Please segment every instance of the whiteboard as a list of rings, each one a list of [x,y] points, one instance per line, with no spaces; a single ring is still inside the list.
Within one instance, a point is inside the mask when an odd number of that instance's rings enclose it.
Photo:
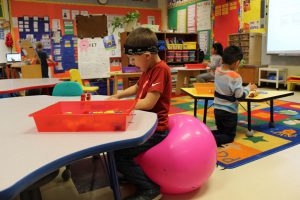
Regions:
[[[269,3],[268,26],[267,39],[267,53],[270,54],[296,55],[300,55],[300,41],[299,37],[300,29],[300,0],[284,0],[286,1],[278,0],[270,0]]]
[[[109,70],[110,72],[110,66],[109,51],[105,49],[104,45],[103,40],[102,38],[85,38],[83,39],[78,39],[78,66],[82,79],[86,79],[105,78],[110,77]]]

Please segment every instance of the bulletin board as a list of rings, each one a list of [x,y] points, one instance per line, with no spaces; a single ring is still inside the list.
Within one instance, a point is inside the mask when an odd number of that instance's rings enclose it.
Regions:
[[[265,27],[261,27],[261,3],[263,1],[259,0],[244,0],[242,1],[241,12],[242,12],[241,17],[241,28],[242,28],[247,31],[254,32],[264,33],[266,32],[266,28]]]
[[[90,15],[88,16],[77,16],[76,19],[77,30],[77,34],[79,38],[91,38],[100,37],[102,38],[108,35],[107,24],[107,16],[105,15]]]
[[[104,6],[97,6],[90,4],[75,3],[69,4],[60,3],[24,0],[21,1],[17,0],[11,0],[11,9],[13,33],[15,47],[16,51],[20,52],[19,40],[25,37],[19,30],[18,19],[27,16],[31,18],[35,16],[39,18],[49,17],[50,27],[49,36],[51,43],[51,48],[49,52],[53,57],[55,61],[59,62],[60,68],[62,71],[70,68],[74,68],[78,67],[78,57],[77,48],[75,38],[77,42],[76,16],[80,14],[85,16],[102,14],[109,15],[125,15],[129,12],[138,10],[141,14],[139,22],[142,24],[147,24],[148,16],[153,16],[157,25],[161,26],[161,9],[146,9],[130,7]],[[71,59],[71,52],[75,55]],[[39,36],[43,35],[42,32]],[[60,71],[58,68],[56,71]]]
[[[41,41],[43,45],[43,50],[48,53],[46,54],[51,54],[51,49],[50,28],[50,22],[48,17],[41,18],[39,17],[31,17],[26,16],[22,17],[18,17],[18,23],[20,39],[23,40],[28,40],[34,45],[37,41]]]
[[[238,33],[239,29],[239,13],[240,7],[239,0],[233,0],[229,1],[225,0],[218,0],[215,4],[213,8],[213,32],[214,42],[220,42],[225,48],[228,44],[228,36],[229,34]]]

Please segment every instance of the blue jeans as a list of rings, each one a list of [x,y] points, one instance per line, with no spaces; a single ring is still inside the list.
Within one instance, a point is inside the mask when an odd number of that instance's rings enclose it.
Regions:
[[[115,156],[117,168],[118,171],[123,174],[125,179],[131,183],[135,184],[138,188],[138,190],[142,191],[147,190],[158,190],[160,189],[159,185],[158,185],[148,178],[142,169],[134,160],[135,157],[156,145],[162,141],[167,135],[169,131],[164,131],[160,132],[156,131],[153,136],[143,144],[142,145],[130,148],[124,149],[119,150],[115,152]]]

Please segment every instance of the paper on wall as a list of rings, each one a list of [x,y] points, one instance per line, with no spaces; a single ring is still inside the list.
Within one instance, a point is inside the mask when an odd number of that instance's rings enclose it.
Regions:
[[[80,73],[83,79],[104,78],[110,77],[109,73],[110,67],[109,52],[105,49],[104,45],[103,40],[102,38],[87,38],[83,39],[78,39],[78,67],[80,71]]]
[[[60,19],[52,19],[52,30],[54,31],[61,30],[61,28]]]
[[[211,28],[211,1],[209,0],[208,1],[204,1],[197,3],[197,29],[198,31],[205,30],[210,30]]]

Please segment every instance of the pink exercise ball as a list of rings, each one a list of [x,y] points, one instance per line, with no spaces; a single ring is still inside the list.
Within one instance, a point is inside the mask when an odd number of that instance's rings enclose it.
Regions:
[[[207,180],[214,170],[216,165],[217,151],[216,143],[210,129],[201,121],[191,115],[177,114],[169,117],[169,134],[163,141],[137,157],[136,160],[140,165],[150,179],[161,186],[161,192],[171,194],[176,194],[189,192],[197,189]]]

